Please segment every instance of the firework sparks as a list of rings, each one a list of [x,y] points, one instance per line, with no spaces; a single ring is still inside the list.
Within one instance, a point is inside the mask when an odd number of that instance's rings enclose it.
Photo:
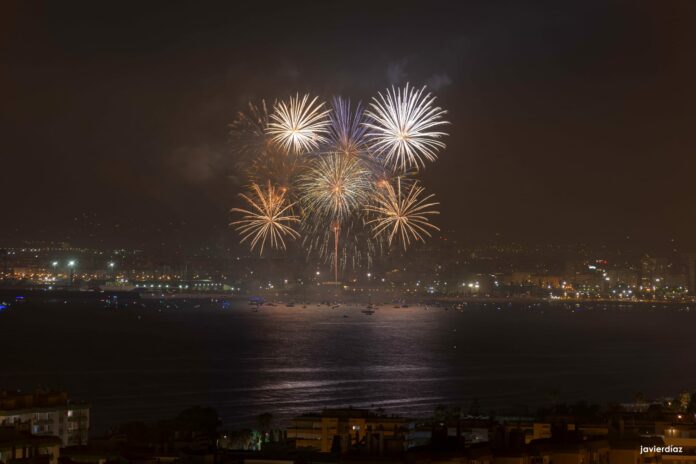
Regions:
[[[364,124],[369,130],[367,137],[371,149],[375,154],[383,159],[385,164],[402,171],[411,168],[425,167],[425,161],[434,161],[437,157],[437,151],[446,147],[440,139],[448,134],[435,129],[449,123],[442,119],[446,111],[434,105],[435,97],[428,93],[424,95],[425,86],[418,90],[408,85],[403,89],[388,89],[385,94],[379,93],[365,113],[370,120]]]
[[[400,242],[405,250],[412,242],[422,241],[438,228],[429,221],[437,213],[432,195],[425,195],[417,179],[420,170],[427,162],[436,160],[439,150],[445,147],[441,126],[449,123],[444,120],[445,111],[435,105],[435,98],[423,88],[406,87],[392,88],[374,98],[367,109],[344,98],[334,97],[329,108],[316,97],[298,94],[274,104],[272,113],[263,101],[241,112],[230,126],[230,137],[237,160],[236,171],[244,173],[251,184],[251,193],[242,196],[251,207],[232,210],[243,214],[242,219],[233,223],[241,235],[241,241],[250,243],[251,250],[269,248],[286,249],[286,240],[299,238],[308,255],[317,255],[333,263],[334,277],[338,282],[338,268],[349,263],[370,263],[374,254],[388,250],[393,241]]]
[[[288,102],[282,101],[276,104],[266,130],[273,142],[277,144],[288,153],[303,154],[317,149],[321,143],[325,142],[328,131],[329,121],[328,117],[330,110],[324,108],[324,103],[317,103],[317,96],[310,100],[308,93],[301,98],[298,93],[295,97],[290,97]]]
[[[439,230],[438,227],[429,222],[429,216],[440,214],[431,208],[439,204],[438,202],[428,202],[434,195],[422,196],[424,189],[414,182],[406,193],[402,194],[401,179],[398,177],[396,190],[391,184],[385,183],[379,186],[382,190],[376,196],[374,206],[367,206],[366,210],[377,214],[378,217],[367,222],[371,224],[374,235],[388,234],[388,241],[390,245],[395,238],[399,239],[402,243],[404,251],[412,241],[424,241],[424,235],[431,237],[429,229]]]
[[[366,149],[365,137],[367,129],[363,122],[363,107],[359,102],[353,110],[350,100],[339,97],[335,97],[332,101],[332,111],[329,118],[330,122],[328,137],[328,141],[330,150],[350,155],[362,155]]]
[[[335,281],[338,281],[339,250],[339,239],[342,227],[350,217],[359,211],[369,198],[369,193],[371,185],[372,173],[359,158],[342,153],[331,153],[317,158],[310,168],[299,180],[300,201],[306,211],[305,223],[307,227],[316,231],[329,230],[333,233],[334,250],[333,257]]]
[[[267,240],[271,249],[286,249],[284,237],[299,238],[299,233],[292,228],[291,223],[299,223],[299,217],[292,214],[293,203],[286,202],[285,191],[276,189],[269,181],[264,191],[258,184],[252,184],[252,191],[251,195],[239,194],[249,204],[250,210],[235,208],[231,212],[238,212],[243,214],[242,219],[231,223],[242,236],[241,244],[250,239],[250,247],[252,251],[259,244],[261,255]]]
[[[304,156],[288,154],[274,146],[272,146],[250,159],[243,168],[246,172],[248,178],[251,183],[257,183],[262,185],[270,181],[274,185],[279,189],[286,191],[286,198],[295,200],[295,192],[294,185],[297,179],[297,175],[306,167],[307,161]]]
[[[242,158],[256,155],[261,151],[265,150],[269,143],[269,138],[266,132],[269,122],[269,114],[266,102],[263,99],[259,104],[249,103],[247,109],[243,111],[239,111],[234,121],[229,124],[230,131],[229,133],[231,146],[234,152]]]
[[[359,159],[339,153],[332,153],[317,158],[306,172],[300,177],[299,186],[302,205],[310,215],[321,220],[336,221],[341,222],[364,205],[369,196],[371,185],[372,172]]]
[[[383,251],[382,246],[387,241],[379,239],[374,239],[369,228],[365,226],[366,216],[361,212],[351,216],[340,225],[340,240],[337,247],[335,232],[337,232],[331,223],[323,222],[303,221],[302,225],[303,237],[303,242],[308,257],[315,256],[319,258],[324,262],[335,266],[338,258],[338,268],[345,268],[350,267],[354,269],[363,266],[371,267],[375,256]]]

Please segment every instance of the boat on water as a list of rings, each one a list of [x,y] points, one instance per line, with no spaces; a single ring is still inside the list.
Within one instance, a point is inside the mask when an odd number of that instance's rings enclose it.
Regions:
[[[367,315],[371,315],[375,313],[375,311],[371,309],[366,309],[361,311],[362,313]]]

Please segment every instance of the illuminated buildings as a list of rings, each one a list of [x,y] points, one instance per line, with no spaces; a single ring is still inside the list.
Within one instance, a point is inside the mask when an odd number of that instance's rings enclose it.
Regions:
[[[85,404],[76,404],[69,402],[66,392],[58,392],[37,390],[33,393],[12,392],[0,391],[0,427],[11,427],[21,432],[25,432],[40,436],[54,436],[59,438],[63,446],[86,444],[88,439],[90,424],[89,406]]]
[[[684,255],[675,251],[656,256],[646,254],[641,251],[593,249],[581,244],[564,246],[543,246],[499,245],[467,248],[441,237],[405,254],[399,251],[374,257],[370,268],[348,267],[342,271],[345,292],[353,295],[391,293],[384,298],[452,296],[457,297],[511,297],[686,301],[696,296],[696,254]],[[294,293],[293,298],[309,298],[329,276],[329,264],[322,262],[308,262],[305,256],[288,255],[262,258],[236,253],[229,248],[181,253],[175,250],[168,256],[165,251],[75,248],[62,243],[58,246],[42,246],[7,248],[0,252],[0,286],[19,288],[40,288],[50,290],[66,288],[117,291],[135,290],[140,293],[215,293],[254,294],[265,291],[275,295]]]
[[[363,409],[345,408],[347,409],[326,409],[322,413],[302,415],[293,419],[293,426],[287,429],[287,437],[295,440],[296,448],[310,448],[325,452],[336,450],[344,451],[355,445],[362,444],[368,448],[381,452],[387,449],[403,449],[403,429],[408,420],[400,417],[375,414]]]
[[[296,417],[286,436],[295,440],[295,448],[342,455],[338,462],[375,462],[377,455],[380,462],[423,464],[432,463],[489,464],[696,464],[696,423],[692,414],[687,413],[691,396],[682,393],[686,396],[679,403],[670,398],[647,404],[641,409],[632,408],[633,404],[614,405],[605,410],[598,408],[583,409],[582,402],[560,413],[551,408],[533,417],[516,416],[482,417],[461,414],[447,415],[435,414],[432,418],[409,421],[388,416],[374,415],[365,410],[344,409],[326,410],[320,414],[309,414]],[[318,463],[324,460],[316,454]],[[384,432],[376,435],[375,430]]]

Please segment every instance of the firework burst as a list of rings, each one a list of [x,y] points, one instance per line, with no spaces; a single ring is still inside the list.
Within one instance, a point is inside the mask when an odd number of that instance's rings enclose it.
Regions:
[[[390,245],[395,238],[401,242],[404,249],[413,241],[425,241],[424,236],[431,236],[429,229],[434,230],[440,229],[431,223],[428,218],[439,213],[431,208],[439,204],[438,202],[428,202],[435,195],[422,196],[424,189],[415,182],[402,192],[401,181],[398,177],[396,190],[391,184],[385,183],[380,185],[380,191],[375,197],[375,205],[366,207],[367,211],[375,213],[377,217],[366,223],[372,225],[372,230],[375,236],[386,234]]]
[[[404,89],[392,88],[374,98],[365,114],[369,118],[365,125],[368,129],[367,138],[370,148],[378,157],[382,158],[385,165],[402,171],[412,168],[425,167],[425,161],[434,161],[437,157],[437,152],[446,146],[440,139],[448,134],[435,130],[440,126],[448,124],[443,118],[447,111],[433,105],[436,98],[429,93],[425,94],[425,86],[419,90],[407,85]]]
[[[334,275],[338,282],[339,250],[339,238],[349,219],[360,212],[364,204],[368,201],[372,184],[372,173],[359,158],[342,153],[332,153],[317,157],[306,173],[301,176],[299,181],[300,203],[304,209],[305,215],[304,220],[305,228],[314,231],[315,236],[321,237],[322,232],[330,231],[334,242],[333,259]]]
[[[336,221],[341,222],[363,206],[369,197],[372,184],[372,172],[357,158],[339,153],[332,153],[316,158],[305,173],[301,175],[299,180],[300,202],[305,210],[312,218],[332,222]]]
[[[251,206],[247,209],[233,209],[244,216],[233,224],[252,250],[268,248],[285,249],[287,240],[301,238],[301,247],[310,255],[331,261],[336,281],[339,267],[370,265],[375,254],[388,251],[395,240],[405,249],[413,242],[426,240],[437,227],[429,221],[437,213],[433,195],[426,195],[417,180],[420,169],[428,162],[436,160],[439,150],[445,148],[441,126],[448,124],[444,119],[445,111],[435,105],[435,98],[424,88],[414,88],[408,85],[401,88],[392,87],[374,97],[367,108],[340,97],[334,97],[329,108],[316,97],[299,94],[273,104],[271,113],[264,101],[241,112],[230,126],[230,138],[238,158],[237,171],[245,174],[252,190],[242,197]]]
[[[350,100],[340,97],[334,97],[332,101],[332,111],[329,117],[328,147],[330,151],[342,153],[347,155],[360,156],[365,154],[367,147],[365,137],[367,130],[363,120],[363,107],[359,102],[353,110]]]
[[[276,104],[270,118],[266,131],[271,136],[271,140],[282,148],[288,153],[301,154],[316,150],[322,143],[326,142],[329,124],[328,116],[331,110],[324,109],[324,102],[318,103],[316,97],[310,100],[309,94],[300,97],[298,93],[295,97],[290,97],[288,102],[282,101]]]
[[[285,238],[299,238],[299,233],[292,228],[292,223],[299,223],[299,217],[292,214],[293,203],[286,202],[285,191],[277,189],[268,181],[265,191],[257,184],[252,184],[250,195],[239,194],[249,204],[250,210],[235,208],[230,211],[243,214],[242,219],[231,223],[235,226],[242,237],[241,244],[250,239],[250,245],[252,252],[256,246],[260,244],[260,255],[267,241],[272,249],[286,249]]]
[[[237,156],[243,160],[249,157],[255,157],[258,153],[267,149],[270,143],[270,138],[266,132],[268,127],[270,116],[266,102],[263,100],[258,104],[250,102],[245,110],[238,112],[234,121],[229,124],[230,133],[229,131],[230,143],[233,151]]]
[[[244,167],[250,182],[262,185],[269,182],[287,193],[285,197],[293,201],[296,199],[295,190],[295,184],[299,173],[303,172],[307,165],[308,160],[303,156],[286,153],[273,145],[248,161]]]

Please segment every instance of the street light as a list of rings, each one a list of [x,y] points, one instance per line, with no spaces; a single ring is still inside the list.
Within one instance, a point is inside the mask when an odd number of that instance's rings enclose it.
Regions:
[[[74,270],[76,265],[76,261],[74,260],[69,260],[68,263],[68,267],[70,270],[69,281],[69,285],[72,286],[74,282]]]

